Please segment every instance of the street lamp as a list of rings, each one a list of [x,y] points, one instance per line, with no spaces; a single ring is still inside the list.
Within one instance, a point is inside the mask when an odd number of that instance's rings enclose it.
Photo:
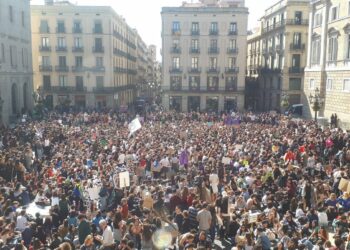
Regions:
[[[320,92],[318,88],[316,88],[313,96],[310,92],[309,98],[311,105],[312,103],[312,108],[315,113],[315,118],[314,118],[317,123],[317,112],[320,111],[320,110],[324,103],[324,97],[321,97]]]

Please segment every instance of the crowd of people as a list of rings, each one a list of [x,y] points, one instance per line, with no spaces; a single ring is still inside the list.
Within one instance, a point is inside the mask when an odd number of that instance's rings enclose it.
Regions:
[[[183,113],[159,111],[136,118],[142,123],[142,128],[131,134],[128,124],[135,118],[125,114],[101,113],[50,114],[41,121],[25,121],[13,128],[1,128],[0,153],[0,249],[80,249],[84,250],[105,249],[109,250],[192,249],[309,249],[328,249],[333,250],[350,249],[350,183],[350,133],[339,128],[322,127],[313,122],[270,113],[256,114],[251,113],[212,115],[204,113]]]

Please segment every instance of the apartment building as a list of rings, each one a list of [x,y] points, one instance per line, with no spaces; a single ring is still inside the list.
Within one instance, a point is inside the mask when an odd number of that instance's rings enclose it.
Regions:
[[[314,95],[315,90],[318,90],[322,99],[324,99],[324,103],[320,108],[319,115],[329,121],[332,114],[336,113],[338,117],[340,126],[344,128],[350,128],[350,114],[349,110],[350,106],[350,2],[343,0],[311,0],[311,11],[309,17],[309,38],[308,47],[310,48],[307,55],[307,65],[305,71],[304,91],[305,95],[303,101],[306,107],[306,116],[311,118],[314,112],[312,109],[313,105],[310,101],[309,95]]]
[[[252,34],[248,36],[247,69],[247,86],[253,86],[256,90],[248,91],[246,98],[253,102],[245,103],[247,107],[258,111],[281,110],[281,102],[283,97],[287,98],[289,105],[302,103],[304,73],[304,69],[306,64],[308,31],[309,0],[281,0],[265,10],[264,16],[260,20],[260,27]]]
[[[247,27],[248,10],[244,4],[244,0],[202,0],[197,3],[184,3],[179,7],[162,7],[162,76],[163,80],[162,85],[163,98],[162,102],[165,109],[185,111],[204,110],[216,112],[227,110],[241,110],[244,106],[244,94],[246,59]]]
[[[32,6],[31,14],[32,20],[33,60],[35,88],[40,87],[45,97],[46,103],[52,107],[65,104],[83,107],[125,107],[133,102],[136,96],[137,68],[137,44],[141,39],[138,35],[136,30],[131,28],[122,17],[117,14],[111,7],[103,6],[77,6],[66,1],[60,2],[47,1],[47,5]]]
[[[32,70],[31,47],[30,7],[28,0],[1,0],[0,3],[0,122],[7,125],[12,122],[15,122],[20,115],[32,109],[33,105],[33,100],[32,95],[33,91]]]

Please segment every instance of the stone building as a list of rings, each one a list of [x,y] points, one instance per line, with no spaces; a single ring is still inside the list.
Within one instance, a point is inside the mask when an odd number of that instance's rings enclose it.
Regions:
[[[309,34],[307,64],[305,71],[304,91],[305,95],[303,100],[307,117],[311,118],[314,113],[309,96],[314,94],[315,90],[318,89],[321,97],[325,100],[324,104],[318,114],[328,122],[332,114],[336,113],[339,120],[339,125],[345,128],[350,128],[350,31],[350,6],[349,1],[339,0],[311,0],[311,11],[309,17]]]
[[[289,105],[301,103],[303,94],[304,68],[306,64],[308,31],[309,0],[281,0],[276,3],[265,10],[265,14],[260,20],[260,25],[252,34],[248,36],[247,57],[247,101],[246,106],[254,110],[259,111],[282,110],[281,103],[283,97],[287,99]],[[248,90],[252,87],[252,91]]]
[[[31,43],[30,8],[29,0],[1,0],[0,3],[0,121],[5,124],[15,122],[20,115],[32,109],[33,105],[33,99],[32,95],[33,91],[32,70]]]
[[[244,106],[244,94],[246,59],[247,25],[248,11],[243,0],[202,0],[196,3],[184,3],[179,7],[162,7],[162,75],[163,80],[162,85],[163,98],[162,102],[165,109],[171,109],[184,111],[203,110],[218,112],[218,111],[241,110]]]
[[[138,51],[137,44],[141,39],[136,30],[130,27],[122,16],[118,15],[111,7],[103,6],[78,6],[65,1],[59,2],[47,1],[47,5],[33,6],[31,12],[32,20],[33,60],[35,88],[41,87],[48,105],[53,107],[66,103],[79,107],[126,107],[134,102],[137,94],[138,68]]]

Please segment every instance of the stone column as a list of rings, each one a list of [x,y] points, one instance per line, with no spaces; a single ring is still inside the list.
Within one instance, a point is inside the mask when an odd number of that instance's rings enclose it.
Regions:
[[[200,98],[200,110],[202,111],[206,109],[206,96],[205,95],[201,95]]]
[[[188,97],[186,96],[182,96],[182,101],[181,106],[182,106],[181,108],[182,112],[188,112]]]
[[[312,40],[313,22],[314,21],[313,19],[314,9],[312,5],[312,9],[309,15],[309,21],[308,36],[307,53],[307,67],[311,68],[311,60],[312,52],[311,54],[312,48]]]

